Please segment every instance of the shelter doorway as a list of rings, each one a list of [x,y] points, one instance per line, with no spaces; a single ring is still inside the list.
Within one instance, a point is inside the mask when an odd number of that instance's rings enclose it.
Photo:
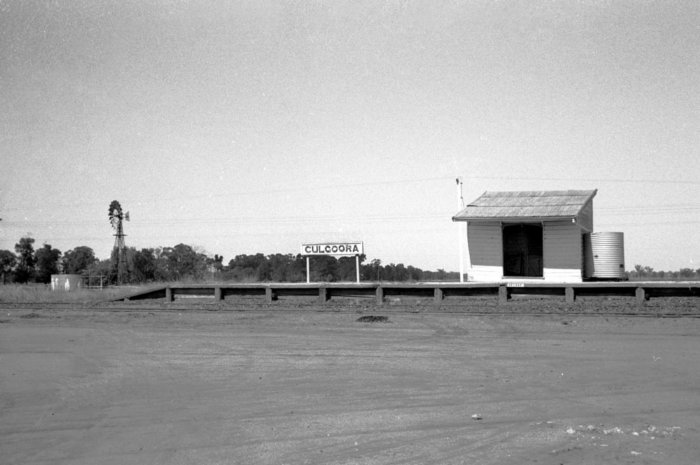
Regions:
[[[509,277],[543,277],[543,228],[541,224],[531,224],[522,223],[504,225],[502,230],[503,244],[503,268],[504,276]]]

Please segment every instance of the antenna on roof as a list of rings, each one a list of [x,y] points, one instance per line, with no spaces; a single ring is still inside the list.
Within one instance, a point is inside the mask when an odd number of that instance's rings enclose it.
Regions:
[[[459,273],[460,283],[464,283],[464,265],[463,261],[464,247],[463,242],[464,236],[461,224],[458,220],[456,223],[458,235],[459,253]],[[460,177],[456,177],[457,193],[457,205],[458,211],[464,208],[464,203],[462,191],[462,187],[463,183]]]
[[[462,190],[463,183],[461,178],[457,176],[456,180],[458,197],[458,209],[464,208],[465,205],[464,202]]]

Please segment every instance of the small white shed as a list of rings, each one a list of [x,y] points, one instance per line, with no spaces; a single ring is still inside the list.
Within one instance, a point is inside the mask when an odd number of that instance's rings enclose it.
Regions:
[[[579,282],[583,281],[584,255],[584,234],[593,232],[593,198],[598,190],[567,190],[554,191],[486,192],[453,217],[453,221],[463,221],[467,223],[467,240],[470,262],[467,271],[470,281],[499,282],[516,279],[531,279],[558,282]]]

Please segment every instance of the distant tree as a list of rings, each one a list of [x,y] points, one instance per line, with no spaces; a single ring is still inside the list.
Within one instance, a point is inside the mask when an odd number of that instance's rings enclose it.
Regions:
[[[338,280],[343,281],[356,281],[356,260],[354,256],[349,256],[347,257],[342,257],[337,260],[337,268]],[[360,263],[360,267],[362,270],[362,264],[366,257],[363,253],[359,258]]]
[[[153,249],[148,249],[153,251],[153,257],[155,257],[154,268],[155,266],[154,275],[154,281],[166,281],[171,280],[168,269],[168,261],[167,257],[164,253],[167,247],[157,247]]]
[[[422,280],[423,273],[422,270],[409,265],[406,269],[407,269],[408,275],[408,280],[413,281],[418,281]]]
[[[139,251],[132,249],[128,255],[133,256],[133,280],[140,283],[147,282],[151,282],[157,280],[158,268],[157,258],[155,253],[155,249],[149,248],[144,248]]]
[[[691,278],[694,276],[694,272],[692,269],[688,268],[682,268],[679,272],[679,276],[682,278],[686,279]]]
[[[276,282],[284,282],[293,281],[295,256],[289,254],[275,254],[267,256],[267,261],[269,265],[270,273],[270,280]]]
[[[81,274],[97,261],[95,254],[92,248],[85,246],[80,246],[73,249],[69,250],[63,254],[62,263],[63,272],[69,274]]]
[[[301,282],[306,280],[306,258],[300,254],[297,254],[294,258],[288,270],[287,277],[288,281],[295,282]]]
[[[382,268],[381,264],[381,260],[377,259],[372,259],[369,264],[362,266],[362,273],[361,278],[364,280],[375,281],[379,281],[381,278],[381,270]]]
[[[98,260],[91,264],[83,273],[84,274],[88,275],[89,279],[88,285],[100,285],[99,283],[106,284],[110,282],[109,279],[112,268],[111,259],[106,259],[104,260]]]
[[[338,281],[337,259],[332,256],[321,255],[310,257],[311,279],[315,281],[330,282]]]
[[[398,265],[395,265],[394,274],[394,280],[400,282],[407,281],[409,275],[408,271],[403,263],[399,263]]]
[[[61,255],[61,251],[52,247],[51,245],[45,243],[42,248],[38,249],[35,254],[36,264],[35,278],[37,283],[50,283],[52,274],[57,274],[59,270],[59,262]]]
[[[249,281],[254,280],[255,266],[250,263],[249,255],[244,254],[239,254],[229,261],[228,267],[234,280],[239,281]]]
[[[655,277],[658,272],[655,272],[654,268],[649,266],[645,266],[638,264],[634,265],[634,270],[631,274],[631,276],[638,279],[641,278],[648,278]]]
[[[383,266],[381,272],[382,280],[385,281],[395,281],[395,269],[396,265],[394,263],[390,263],[388,264]]]
[[[259,263],[256,269],[256,281],[272,281],[272,267],[268,257],[264,257]]]
[[[259,253],[254,255],[245,255],[247,254],[238,255],[233,259],[229,261],[229,276],[236,281],[242,282],[253,281],[261,281],[269,279],[270,271],[268,259],[264,254]]]
[[[16,266],[14,276],[15,282],[21,283],[25,283],[34,278],[36,260],[33,245],[36,239],[29,237],[22,237],[18,243],[14,245],[18,258],[18,262]]]
[[[15,254],[8,250],[0,250],[0,272],[2,275],[2,283],[5,284],[7,274],[11,272],[17,262],[17,258]]]
[[[211,271],[215,273],[221,273],[224,267],[223,262],[223,256],[216,254],[215,254],[213,258],[209,258],[207,259],[207,263],[210,268]]]
[[[182,243],[172,247],[163,248],[161,254],[165,261],[168,279],[172,280],[191,279],[198,280],[203,278],[207,269],[206,256],[195,251],[193,247]]]

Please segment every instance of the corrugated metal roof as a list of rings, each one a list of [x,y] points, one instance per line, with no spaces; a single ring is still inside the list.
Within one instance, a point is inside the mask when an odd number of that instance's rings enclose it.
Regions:
[[[490,220],[529,219],[567,219],[576,218],[584,207],[596,194],[597,190],[538,191],[490,192],[486,192],[453,217],[453,221]]]

